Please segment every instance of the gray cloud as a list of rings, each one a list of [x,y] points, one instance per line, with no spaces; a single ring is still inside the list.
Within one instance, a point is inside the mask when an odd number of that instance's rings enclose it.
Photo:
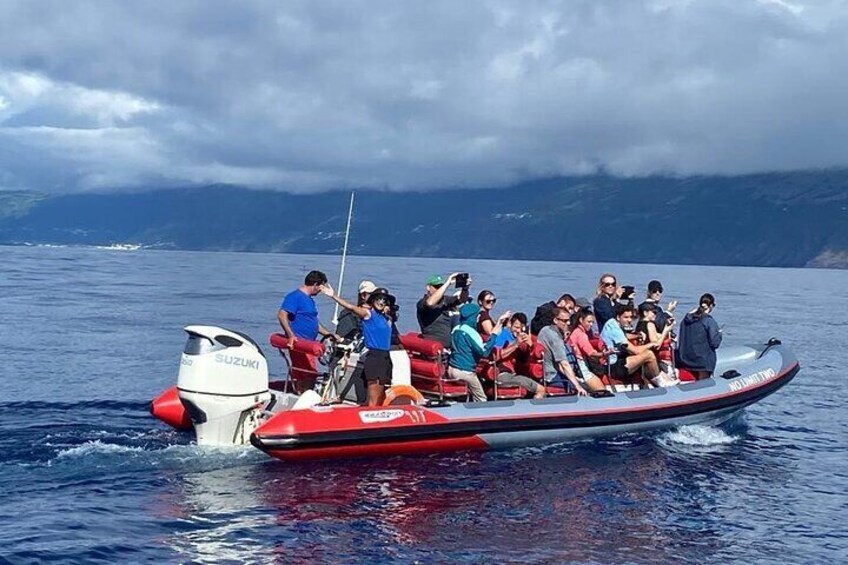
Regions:
[[[179,2],[172,5],[123,2],[31,2],[0,3],[0,187],[66,191],[223,182],[304,191],[331,187],[364,186],[398,189],[507,184],[526,177],[592,172],[600,167],[623,176],[656,173],[729,173],[848,165],[848,122],[843,102],[848,96],[848,10],[842,1],[785,0],[446,2]]]

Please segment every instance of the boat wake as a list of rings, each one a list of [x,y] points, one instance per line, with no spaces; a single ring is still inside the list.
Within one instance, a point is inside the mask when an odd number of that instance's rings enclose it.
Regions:
[[[81,445],[61,450],[57,454],[55,459],[73,458],[84,457],[103,454],[114,455],[112,454],[142,453],[145,451],[143,447],[138,447],[105,443],[99,440],[89,441]]]
[[[48,461],[48,466],[63,464],[67,462],[78,464],[82,460],[86,465],[98,467],[106,465],[115,467],[132,466],[173,467],[184,471],[189,470],[199,471],[268,461],[262,454],[249,446],[200,446],[193,444],[172,444],[161,447],[152,447],[118,444],[96,439],[71,447],[60,449],[54,457]]]
[[[733,444],[740,440],[742,436],[733,435],[718,427],[702,425],[688,425],[661,434],[657,439],[657,443],[663,447],[672,451],[688,451],[711,452],[720,451],[726,446]]]

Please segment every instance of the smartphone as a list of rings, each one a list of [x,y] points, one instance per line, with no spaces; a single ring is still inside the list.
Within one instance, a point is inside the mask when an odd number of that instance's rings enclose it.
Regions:
[[[456,276],[455,280],[455,284],[456,288],[466,288],[468,285],[469,273],[461,273]]]

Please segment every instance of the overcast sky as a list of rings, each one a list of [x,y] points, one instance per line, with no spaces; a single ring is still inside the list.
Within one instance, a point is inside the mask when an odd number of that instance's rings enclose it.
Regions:
[[[303,191],[340,187],[387,187],[393,189],[502,185],[528,178],[606,170],[619,175],[732,173],[848,165],[848,4],[836,0],[470,1],[216,1],[142,2],[8,0],[0,5],[0,188],[64,192],[225,183]]]

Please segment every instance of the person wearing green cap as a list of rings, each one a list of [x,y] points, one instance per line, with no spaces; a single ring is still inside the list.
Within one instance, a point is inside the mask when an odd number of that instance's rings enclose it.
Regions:
[[[452,273],[446,279],[439,275],[432,275],[427,281],[425,294],[418,302],[416,306],[417,317],[421,331],[421,337],[439,342],[446,348],[451,346],[450,332],[453,325],[450,312],[460,305],[468,302],[469,290],[472,278],[468,277],[466,285],[461,288],[458,296],[445,296],[450,285],[454,284],[459,273]]]

